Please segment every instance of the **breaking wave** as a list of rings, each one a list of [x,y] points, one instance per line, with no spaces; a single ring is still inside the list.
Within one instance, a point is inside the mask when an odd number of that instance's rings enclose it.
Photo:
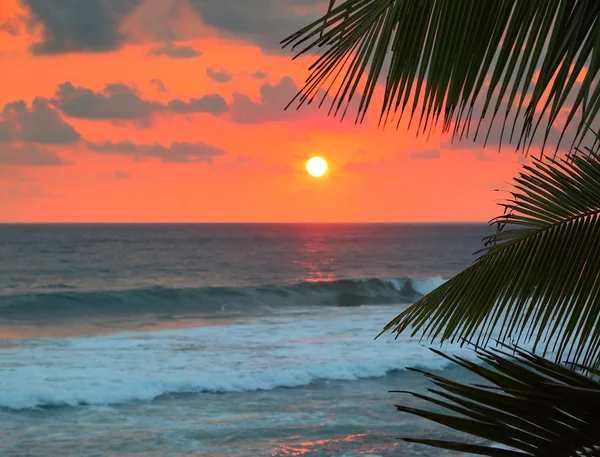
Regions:
[[[386,279],[377,278],[353,280],[347,279],[328,282],[305,282],[294,284],[270,285],[251,287],[226,287],[180,288],[155,287],[115,291],[74,291],[62,290],[50,293],[9,295],[0,296],[0,319],[31,320],[96,316],[122,316],[142,314],[153,314],[165,316],[197,315],[207,317],[226,314],[253,315],[264,310],[291,307],[314,307],[333,306],[346,307],[366,305],[404,304],[413,302],[442,284],[444,280],[439,277],[425,279],[406,278]]]

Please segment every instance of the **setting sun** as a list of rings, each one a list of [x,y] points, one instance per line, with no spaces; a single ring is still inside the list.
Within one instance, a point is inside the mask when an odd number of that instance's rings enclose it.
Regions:
[[[306,169],[309,174],[314,177],[319,177],[324,175],[327,171],[328,167],[327,162],[322,158],[317,156],[309,159],[306,164]]]

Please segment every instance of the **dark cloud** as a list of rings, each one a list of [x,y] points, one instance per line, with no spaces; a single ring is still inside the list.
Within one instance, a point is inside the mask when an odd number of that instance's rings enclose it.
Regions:
[[[204,113],[209,113],[218,116],[230,110],[224,98],[218,94],[210,94],[199,98],[193,98],[186,102],[180,99],[176,99],[169,101],[166,107],[167,111],[174,113],[181,114]]]
[[[140,93],[133,87],[120,83],[107,84],[101,92],[95,92],[87,88],[74,86],[71,82],[65,82],[59,86],[52,101],[65,115],[77,118],[94,119],[136,120],[148,118],[157,108],[159,104],[142,99]]]
[[[120,180],[124,179],[128,179],[131,178],[131,174],[126,171],[118,169],[115,169],[113,173],[113,177]]]
[[[164,93],[168,92],[168,90],[165,84],[161,81],[157,79],[152,79],[151,78],[150,83],[154,85],[158,91]]]
[[[145,157],[160,158],[163,162],[180,163],[207,163],[212,164],[214,157],[227,154],[222,149],[201,142],[197,143],[176,142],[167,147],[156,143],[152,145],[136,144],[128,141],[115,143],[108,141],[102,143],[88,143],[88,150],[96,152],[121,154],[126,155],[131,155],[138,158]]]
[[[120,30],[121,20],[141,4],[143,0],[22,0],[23,4],[31,11],[33,24],[42,26],[42,39],[33,45],[32,49],[35,54],[56,54],[72,52],[102,52],[118,49],[123,45],[127,37]]]
[[[250,74],[250,77],[257,79],[266,79],[268,76],[268,72],[259,70],[254,71],[256,72]]]
[[[67,82],[59,86],[52,101],[65,115],[77,118],[103,120],[141,121],[150,119],[154,113],[160,112],[183,113],[187,114],[196,113],[208,113],[218,116],[229,110],[226,101],[219,94],[211,94],[185,101],[178,99],[172,100],[165,104],[147,100],[142,97],[138,90],[131,86],[120,83],[107,84],[103,90],[95,92],[88,88],[74,86],[71,82]]]
[[[441,158],[441,154],[439,150],[424,150],[426,151],[422,151],[411,153],[410,156],[412,159],[423,160],[433,160]]]
[[[233,74],[228,72],[221,68],[221,69],[216,71],[209,67],[206,71],[207,76],[212,80],[220,83],[227,82],[231,80],[233,76]]]
[[[298,89],[291,78],[286,76],[277,83],[273,85],[266,83],[260,87],[260,97],[258,102],[256,102],[246,95],[239,93],[234,93],[233,97],[233,101],[230,106],[232,120],[237,123],[244,124],[254,124],[288,119],[306,112],[308,110],[298,111],[292,109],[284,112],[285,107],[296,94]]]
[[[0,143],[9,142],[13,140],[13,130],[10,125],[6,122],[0,121]]]
[[[69,144],[77,142],[81,137],[75,129],[61,118],[57,110],[51,107],[48,101],[39,97],[34,99],[30,108],[23,100],[6,104],[0,116],[0,139],[5,141],[16,140],[44,144]]]
[[[321,112],[318,116],[326,117],[332,104],[332,97],[327,95],[322,101],[326,91],[321,90],[315,95],[312,104],[306,103],[298,110],[296,101],[286,109],[287,105],[296,97],[299,89],[289,76],[285,76],[275,84],[265,83],[260,87],[258,102],[245,95],[237,92],[233,94],[233,99],[230,105],[231,118],[233,122],[241,124],[254,124],[279,121],[291,121],[317,113],[318,106],[322,103]],[[343,109],[338,113],[336,121],[327,123],[327,129],[341,125]],[[362,94],[357,92],[350,103],[351,109],[355,109],[359,104]],[[352,120],[348,120],[346,125],[353,130],[362,127],[351,124]],[[326,126],[323,122],[320,127]],[[335,116],[331,115],[330,120]]]
[[[191,5],[208,25],[215,27],[224,34],[234,37],[248,39],[266,50],[281,52],[280,41],[309,23],[319,18],[320,14],[315,7],[305,14],[299,14],[295,7],[299,6],[310,7],[321,6],[328,3],[322,0],[253,0],[250,7],[248,0],[229,0],[225,1],[205,0],[188,0]]]
[[[33,45],[32,50],[37,54],[56,54],[74,52],[104,52],[121,48],[129,38],[121,29],[122,20],[142,4],[144,0],[21,0],[31,13],[29,21],[31,26],[41,26],[41,40]],[[248,0],[188,0],[187,2],[206,24],[216,28],[222,35],[251,41],[267,51],[281,52],[280,40],[320,17],[325,10],[329,0],[253,0],[250,6]],[[180,38],[181,32],[171,23],[185,10],[180,6],[185,2],[173,0],[158,18],[146,19],[143,27],[159,40]],[[188,46],[176,46],[167,44],[154,50],[159,55],[177,58],[190,58],[199,56],[200,52]],[[12,26],[6,26],[7,30],[13,30]]]
[[[32,166],[59,166],[72,164],[62,159],[52,151],[32,144],[26,144],[24,145],[0,145],[0,164],[5,165]]]
[[[190,59],[198,57],[203,55],[203,52],[194,48],[190,46],[179,46],[170,41],[159,47],[154,48],[149,51],[149,55],[156,56],[162,56],[171,58],[176,59]]]

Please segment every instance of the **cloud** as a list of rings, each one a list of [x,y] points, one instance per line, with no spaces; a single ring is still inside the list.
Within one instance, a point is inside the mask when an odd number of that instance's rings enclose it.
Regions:
[[[188,101],[187,102],[179,99],[174,99],[168,102],[166,106],[167,111],[179,114],[204,113],[209,113],[218,116],[230,110],[224,98],[218,94],[210,94],[199,98],[193,98]]]
[[[65,115],[76,118],[100,120],[148,121],[156,112],[169,112],[178,114],[209,113],[218,116],[228,111],[227,103],[219,94],[211,94],[185,101],[178,99],[172,100],[165,104],[144,99],[138,90],[131,86],[120,83],[107,84],[103,90],[95,92],[88,88],[74,86],[70,81],[59,85],[52,101]]]
[[[101,52],[119,49],[126,40],[127,36],[120,31],[120,21],[141,4],[143,0],[21,0],[31,13],[31,23],[42,27],[42,39],[31,47],[35,54],[56,54],[74,52]]]
[[[124,179],[128,179],[131,178],[131,174],[126,171],[118,169],[115,169],[113,173],[113,177],[120,180]]]
[[[255,79],[267,79],[268,75],[268,72],[259,70],[254,71],[256,72],[250,74],[249,76]]]
[[[0,121],[0,143],[9,142],[13,140],[13,129],[9,123],[7,122]]]
[[[261,86],[259,102],[255,102],[246,95],[236,92],[233,96],[233,101],[230,106],[232,120],[236,123],[245,124],[254,124],[281,120],[292,117],[301,115],[307,111],[305,108],[303,111],[290,110],[285,113],[284,108],[296,94],[298,89],[291,78],[286,76],[282,78],[279,82],[273,85],[266,83]]]
[[[5,165],[30,166],[60,166],[69,165],[72,163],[62,159],[52,151],[32,144],[24,145],[0,145],[0,164]]]
[[[168,92],[168,90],[165,84],[161,81],[153,78],[154,79],[150,79],[150,83],[154,85],[159,92],[164,93]]]
[[[71,144],[80,140],[81,136],[72,126],[64,121],[56,110],[52,108],[47,100],[38,97],[33,100],[31,107],[21,100],[6,104],[0,115],[0,141],[6,141],[17,140],[42,144]]]
[[[109,141],[102,143],[87,143],[88,149],[94,152],[110,153],[127,155],[131,155],[138,158],[147,157],[158,158],[164,162],[173,163],[205,163],[212,164],[214,157],[225,155],[227,153],[221,149],[214,146],[203,143],[174,142],[170,146],[166,146],[156,143],[151,145],[141,144],[137,144],[127,141],[115,143]]]
[[[424,151],[414,152],[410,154],[410,158],[420,160],[433,160],[441,158],[441,154],[439,150],[426,150]]]
[[[18,36],[21,32],[21,26],[24,18],[19,15],[11,18],[3,19],[0,18],[0,32],[6,33],[13,36]]]
[[[168,41],[162,46],[154,48],[149,51],[149,55],[154,56],[162,56],[171,58],[176,59],[190,59],[198,57],[203,55],[203,52],[194,48],[190,46],[179,46],[170,41]]]
[[[95,119],[136,120],[149,118],[159,105],[155,103],[142,99],[140,93],[133,87],[120,83],[107,84],[101,92],[95,92],[87,88],[74,86],[70,81],[59,85],[52,102],[66,115],[74,118]]]
[[[31,47],[35,54],[57,54],[75,52],[103,52],[117,50],[133,38],[123,31],[121,26],[124,19],[142,5],[144,21],[142,28],[156,38],[163,40],[167,37],[182,37],[186,34],[173,24],[183,12],[193,11],[209,26],[216,28],[220,35],[252,42],[267,51],[281,53],[280,40],[320,17],[327,7],[327,0],[253,0],[250,8],[247,0],[194,0],[165,2],[167,7],[157,7],[155,2],[145,2],[141,0],[20,0],[30,12],[29,26],[39,26],[42,38]],[[158,55],[176,58],[190,58],[198,56],[199,51],[187,46],[170,46],[155,48]],[[196,32],[187,37],[203,38],[202,32]]]
[[[233,99],[230,105],[231,119],[234,123],[243,124],[254,124],[283,121],[289,121],[307,117],[317,112],[317,106],[323,101],[320,116],[326,117],[332,102],[332,97],[327,95],[322,101],[326,91],[320,90],[315,96],[312,104],[305,103],[301,109],[297,109],[297,99],[286,111],[286,107],[296,96],[299,90],[290,76],[284,76],[276,84],[265,83],[260,87],[258,102],[246,95],[238,92],[233,93]],[[341,125],[341,111],[334,122],[330,122],[327,126],[328,129],[337,128]],[[357,107],[363,94],[357,92],[351,102],[351,107]],[[352,124],[347,120],[345,128],[354,130],[361,127]],[[325,123],[320,123],[319,127],[324,127]],[[333,121],[333,116],[328,117]]]
[[[233,75],[232,73],[229,73],[222,69],[215,71],[211,68],[209,67],[206,71],[207,76],[213,81],[221,83],[230,81],[232,79]]]
[[[326,0],[253,0],[250,8],[248,0],[229,0],[225,1],[205,0],[189,0],[190,5],[199,13],[205,23],[218,29],[222,34],[249,40],[266,50],[281,52],[280,41],[301,28],[320,17],[322,6],[327,4]],[[311,8],[303,14],[298,13],[298,6]]]

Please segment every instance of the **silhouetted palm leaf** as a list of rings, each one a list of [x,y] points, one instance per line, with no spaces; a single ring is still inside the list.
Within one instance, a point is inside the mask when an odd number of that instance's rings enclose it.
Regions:
[[[545,161],[537,160],[516,178],[516,189],[511,200],[505,204],[507,212],[491,222],[502,229],[489,238],[483,255],[469,267],[405,310],[384,328],[400,333],[408,329],[430,340],[469,340],[485,346],[492,337],[504,342],[509,339],[519,345],[533,340],[534,351],[540,342],[544,342],[544,350],[556,351],[556,358],[591,364],[597,360],[600,343],[600,157],[591,151],[588,155],[575,155],[562,159],[547,157]]]
[[[385,328],[399,333],[408,329],[432,340],[464,340],[486,345],[492,337],[517,343],[533,341],[533,351],[542,342],[545,350],[556,351],[555,357],[585,364],[564,367],[529,353],[519,352],[517,356],[479,349],[479,357],[489,365],[481,366],[456,357],[450,359],[489,381],[487,386],[463,385],[426,372],[439,388],[431,390],[437,397],[412,394],[456,414],[452,415],[399,406],[399,410],[409,412],[512,449],[426,439],[409,440],[446,449],[500,457],[555,457],[600,456],[600,384],[596,379],[600,372],[589,364],[599,361],[600,343],[600,156],[592,152],[559,160],[536,161],[516,178],[516,189],[504,215],[492,221],[499,231],[490,237],[481,257],[471,266],[404,311]],[[387,76],[379,121],[384,124],[405,112],[419,118],[419,131],[425,131],[443,117],[444,129],[468,136],[473,117],[480,117],[475,136],[488,110],[503,117],[502,135],[510,114],[515,114],[509,139],[517,132],[520,146],[530,145],[542,119],[546,119],[545,140],[562,110],[567,114],[563,132],[573,122],[577,128],[573,140],[581,142],[600,109],[600,2],[596,0],[330,0],[327,14],[282,42],[299,49],[298,55],[324,47],[297,98],[298,106],[312,102],[322,88],[333,99],[329,113],[345,115],[351,100],[360,93],[357,121],[363,121],[381,75]],[[476,101],[483,105],[479,114]]]
[[[600,382],[527,352],[517,350],[515,356],[501,351],[476,350],[484,366],[458,357],[451,357],[434,351],[487,381],[485,385],[458,383],[437,375],[419,370],[414,370],[425,374],[437,387],[427,390],[435,396],[414,393],[410,394],[446,410],[452,414],[397,405],[398,410],[419,416],[508,448],[504,449],[487,445],[418,438],[403,438],[407,441],[425,444],[444,449],[498,457],[568,457],[600,455]]]
[[[336,114],[343,108],[344,115],[349,102],[358,92],[362,92],[356,121],[364,119],[380,75],[386,75],[385,94],[379,119],[385,123],[394,113],[408,109],[412,117],[420,106],[420,122],[423,131],[443,114],[445,128],[467,133],[476,102],[481,93],[485,99],[481,117],[489,110],[496,116],[502,103],[506,104],[504,124],[510,113],[516,110],[511,139],[520,113],[524,115],[519,142],[532,138],[541,119],[547,114],[546,136],[562,108],[568,108],[567,126],[578,112],[576,139],[584,137],[585,128],[600,110],[600,87],[596,80],[600,67],[600,2],[595,0],[378,0],[330,0],[329,10],[323,17],[284,40],[282,45],[300,49],[297,55],[324,48],[317,60],[310,68],[311,74],[298,96],[299,106],[312,101],[322,87],[334,96],[330,111]],[[566,107],[568,94],[573,95],[572,106]]]

